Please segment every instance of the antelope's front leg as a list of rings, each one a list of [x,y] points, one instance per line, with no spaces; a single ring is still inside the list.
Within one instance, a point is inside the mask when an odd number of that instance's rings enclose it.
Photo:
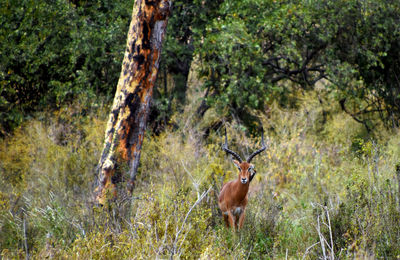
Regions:
[[[244,222],[245,216],[245,209],[243,209],[243,211],[240,216],[239,219],[239,229],[238,227],[239,231],[242,227]]]
[[[229,218],[228,220],[229,216],[228,218],[228,213],[223,213],[224,223],[225,221],[226,227],[230,228],[229,227]]]
[[[234,231],[235,229],[235,219],[231,211],[229,210],[227,212],[228,214],[228,218],[229,224],[233,229]]]

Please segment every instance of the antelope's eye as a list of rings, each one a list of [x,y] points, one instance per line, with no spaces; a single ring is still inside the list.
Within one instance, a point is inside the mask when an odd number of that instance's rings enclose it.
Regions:
[[[248,170],[251,174],[252,173],[256,170],[254,170],[254,166],[252,166],[248,168]]]

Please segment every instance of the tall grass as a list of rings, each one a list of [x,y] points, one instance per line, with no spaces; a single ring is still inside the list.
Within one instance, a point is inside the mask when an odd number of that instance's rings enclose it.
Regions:
[[[172,256],[186,258],[319,258],[351,258],[358,257],[395,258],[400,256],[400,221],[399,194],[395,170],[400,154],[400,134],[380,129],[372,136],[367,134],[363,128],[328,102],[321,105],[314,93],[306,93],[296,108],[284,109],[272,103],[265,114],[259,115],[267,135],[269,144],[268,150],[253,160],[258,173],[251,185],[244,229],[236,233],[224,228],[216,201],[222,183],[237,177],[237,170],[220,148],[223,138],[221,129],[210,134],[206,140],[202,139],[201,123],[195,126],[187,112],[182,115],[179,129],[167,130],[158,136],[146,135],[138,178],[132,200],[116,200],[103,208],[94,205],[92,195],[96,167],[102,146],[107,107],[99,107],[88,110],[78,103],[52,114],[42,114],[28,122],[11,136],[0,141],[0,226],[0,245],[2,258],[22,258],[28,254],[35,258],[144,258],[166,258]],[[260,136],[247,136],[239,122],[226,124],[231,147],[246,156],[259,146]],[[210,110],[204,119],[210,122],[218,120],[218,114]]]

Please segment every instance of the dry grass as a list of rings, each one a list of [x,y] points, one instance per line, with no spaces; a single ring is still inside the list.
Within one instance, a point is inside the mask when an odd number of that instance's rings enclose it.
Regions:
[[[91,203],[95,168],[101,151],[107,109],[94,109],[84,116],[79,105],[56,113],[44,120],[35,119],[28,122],[10,137],[0,142],[0,186],[0,243],[3,259],[24,257],[27,252],[35,258],[51,257],[94,258],[163,258],[174,256],[185,258],[328,258],[352,258],[356,257],[395,258],[400,256],[399,192],[394,168],[400,155],[400,134],[380,131],[377,139],[368,138],[361,127],[335,108],[321,106],[312,93],[304,96],[297,109],[284,110],[272,104],[267,115],[260,115],[270,143],[269,150],[254,159],[257,175],[251,187],[248,211],[243,231],[235,234],[223,227],[217,207],[216,200],[222,182],[236,177],[237,170],[220,148],[223,139],[220,131],[211,133],[207,140],[202,140],[201,125],[193,126],[188,112],[184,115],[179,129],[166,131],[157,137],[148,134],[145,139],[137,187],[132,201],[120,201],[103,208],[94,207]],[[227,125],[231,147],[245,156],[259,146],[260,136],[247,136],[238,122]],[[322,118],[323,110],[327,112],[326,123]],[[210,112],[208,120],[217,117]]]

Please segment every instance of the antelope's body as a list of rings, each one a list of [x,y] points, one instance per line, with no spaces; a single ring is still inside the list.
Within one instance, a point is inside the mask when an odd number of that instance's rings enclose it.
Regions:
[[[236,228],[240,228],[242,227],[245,215],[245,211],[248,201],[249,180],[245,185],[240,180],[240,174],[238,179],[228,182],[224,184],[221,190],[218,203],[223,215],[226,225]]]
[[[250,155],[246,161],[242,161],[239,155],[232,151],[228,149],[227,142],[227,137],[225,134],[225,145],[222,147],[225,151],[235,157],[238,160],[232,160],[240,172],[238,178],[235,180],[230,181],[224,184],[221,190],[218,200],[218,205],[222,212],[226,225],[232,227],[234,230],[242,228],[244,222],[245,216],[245,212],[248,201],[248,195],[249,185],[255,174],[254,165],[249,164],[253,157],[266,149],[262,135],[262,143],[263,147]]]

